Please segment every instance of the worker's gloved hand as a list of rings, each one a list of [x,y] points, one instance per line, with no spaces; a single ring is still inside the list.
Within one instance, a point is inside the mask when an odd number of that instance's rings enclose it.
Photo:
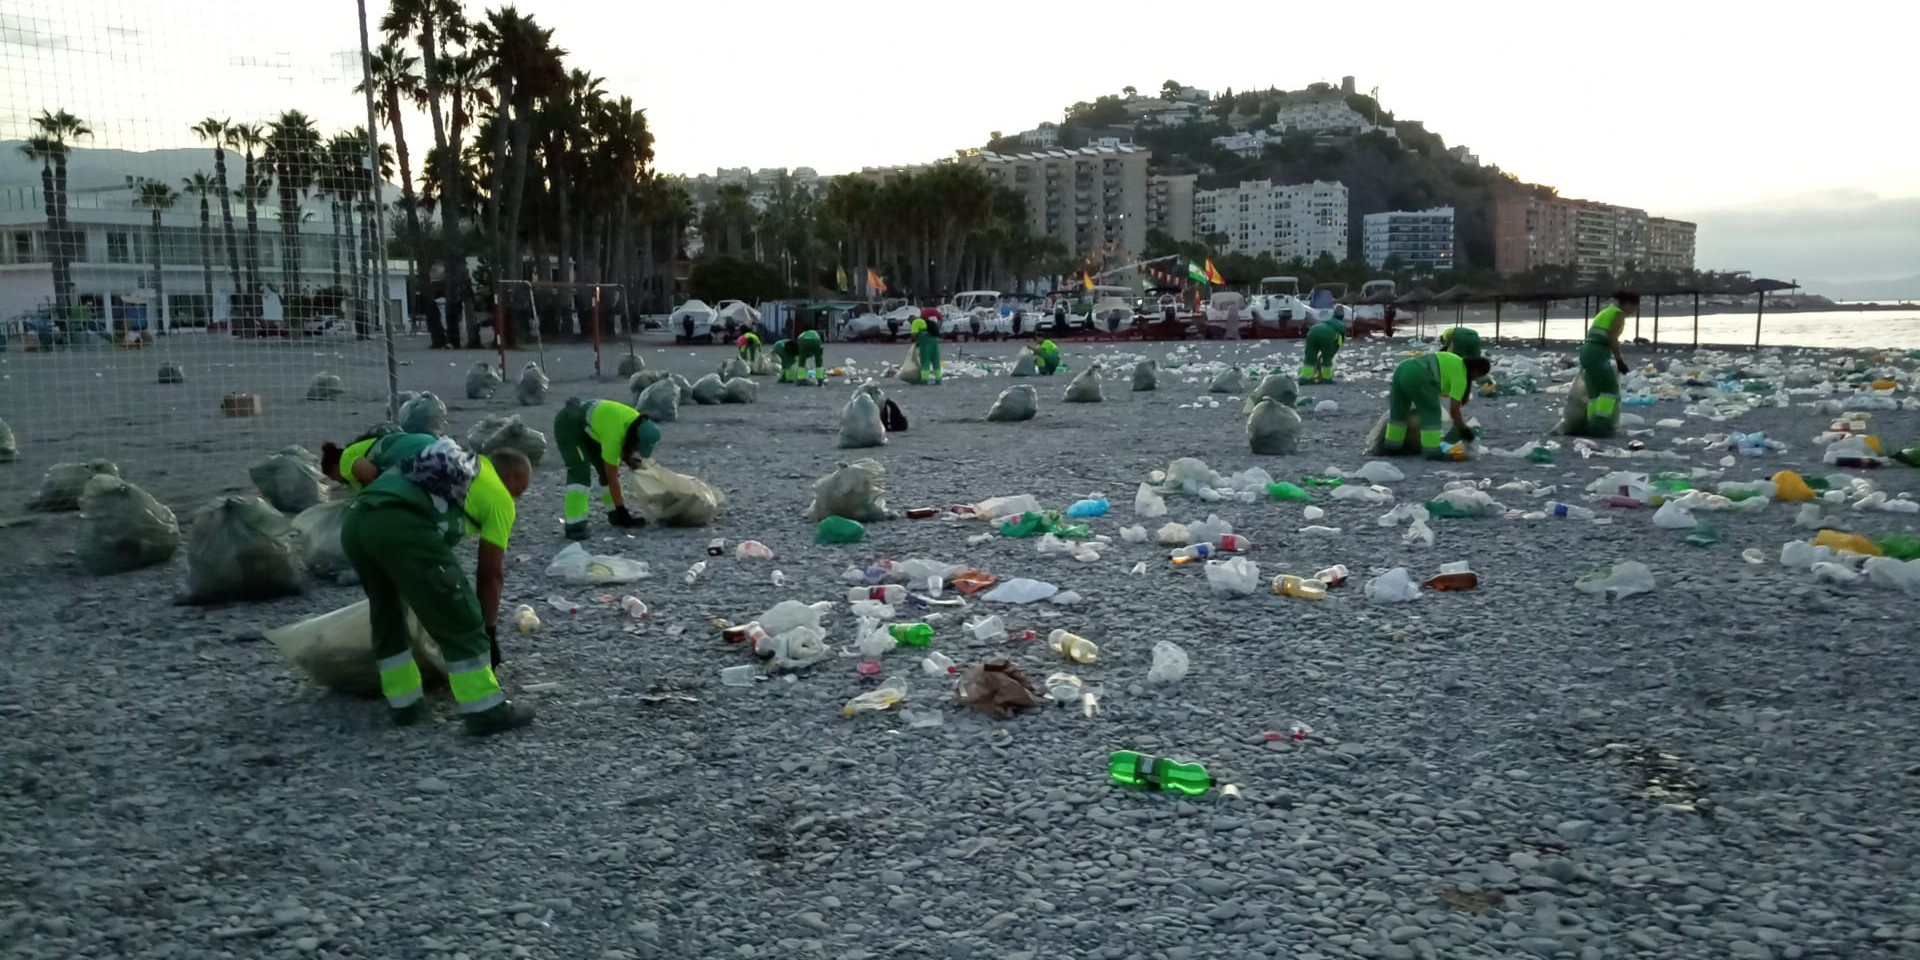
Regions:
[[[631,528],[644,526],[645,520],[634,515],[624,506],[619,506],[608,512],[608,520],[611,525],[622,528]]]
[[[1458,433],[1459,437],[1462,442],[1473,442],[1476,438],[1476,434],[1470,426],[1458,425]]]
[[[1624,375],[1629,372],[1629,365],[1623,360],[1618,360],[1615,365],[1617,372]]]

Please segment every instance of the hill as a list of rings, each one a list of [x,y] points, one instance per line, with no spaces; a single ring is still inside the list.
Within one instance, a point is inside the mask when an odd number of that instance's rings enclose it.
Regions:
[[[147,151],[134,151],[89,147],[83,142],[74,145],[68,159],[68,189],[76,195],[125,189],[126,177],[133,176],[154,179],[176,185],[197,171],[214,172],[213,148],[175,148]],[[22,140],[0,141],[0,189],[40,189],[40,165],[21,155]],[[238,153],[228,150],[229,184],[238,185],[242,162]],[[400,191],[396,184],[384,184],[383,197],[390,202],[397,200]],[[324,202],[314,209],[324,210]]]

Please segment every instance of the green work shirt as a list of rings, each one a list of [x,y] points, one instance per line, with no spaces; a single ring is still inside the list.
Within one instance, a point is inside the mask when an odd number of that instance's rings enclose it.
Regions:
[[[1470,382],[1463,358],[1450,352],[1440,352],[1428,355],[1436,362],[1440,392],[1442,396],[1460,403],[1466,403]]]
[[[341,477],[353,493],[358,494],[363,487],[354,477],[352,469],[357,462],[365,457],[380,438],[369,438],[351,444],[342,450],[338,467]]]
[[[588,415],[586,427],[588,436],[599,445],[603,462],[611,467],[623,463],[624,441],[629,429],[640,416],[640,412],[629,406],[610,400],[594,401]],[[640,456],[648,456],[651,450],[640,451]]]
[[[792,342],[786,339],[782,339],[775,342],[771,348],[774,356],[784,362],[790,360],[794,355],[794,350]]]
[[[1044,341],[1039,344],[1039,353],[1053,354],[1058,352],[1058,348],[1056,344],[1049,339]]]
[[[1309,336],[1318,335],[1322,337],[1331,335],[1336,349],[1344,343],[1346,328],[1342,321],[1335,319],[1330,319],[1316,324],[1309,330]]]
[[[810,329],[799,334],[798,339],[804,341],[811,341],[816,342],[820,340],[820,334],[816,331]]]
[[[1624,314],[1618,305],[1609,305],[1601,310],[1593,319],[1586,334],[1586,341],[1611,344],[1617,340],[1623,327]]]
[[[447,504],[432,497],[397,471],[386,471],[360,494],[359,501],[370,505],[397,504],[414,508],[437,518],[448,543],[455,543],[464,536],[477,534],[481,540],[506,550],[516,518],[516,504],[488,457],[478,457],[478,472],[469,487],[464,504]]]

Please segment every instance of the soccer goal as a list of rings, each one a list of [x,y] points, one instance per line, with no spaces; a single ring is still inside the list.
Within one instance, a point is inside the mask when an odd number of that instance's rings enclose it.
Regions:
[[[502,378],[507,378],[506,350],[529,345],[537,352],[542,369],[554,377],[557,372],[549,368],[546,347],[547,339],[588,342],[592,348],[592,378],[603,379],[603,343],[613,336],[612,330],[626,326],[616,322],[627,306],[624,285],[616,283],[506,280],[495,283],[494,312],[495,347],[499,356]],[[630,331],[622,335],[625,355],[634,354]]]

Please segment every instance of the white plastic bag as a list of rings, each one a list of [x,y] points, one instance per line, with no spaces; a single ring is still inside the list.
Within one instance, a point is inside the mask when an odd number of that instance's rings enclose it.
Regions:
[[[975,515],[982,520],[993,520],[1014,515],[1040,511],[1042,507],[1036,498],[1028,494],[1023,494],[1009,497],[992,497],[975,504]]]
[[[1146,543],[1151,538],[1143,525],[1135,525],[1127,527],[1120,528],[1119,533],[1123,542],[1134,543]]]
[[[1654,514],[1652,520],[1655,526],[1665,529],[1685,529],[1697,526],[1697,521],[1691,512],[1677,500],[1670,500],[1663,504]]]
[[[1368,600],[1378,603],[1392,603],[1413,601],[1420,599],[1420,588],[1404,567],[1395,567],[1386,573],[1371,579],[1365,584],[1364,593]]]
[[[1214,595],[1237,596],[1248,596],[1260,587],[1260,575],[1258,565],[1244,557],[1236,556],[1223,561],[1210,559],[1205,566],[1205,576]]]
[[[1390,489],[1379,486],[1361,486],[1353,484],[1345,484],[1333,489],[1332,495],[1333,499],[1366,505],[1391,503],[1394,499],[1394,493]]]
[[[545,570],[546,575],[567,584],[612,584],[632,582],[650,577],[648,564],[619,557],[589,554],[581,543],[571,543],[559,552]]]
[[[1185,525],[1173,522],[1169,522],[1161,527],[1155,534],[1155,542],[1164,546],[1185,546],[1191,542],[1191,534],[1189,528]]]
[[[878,406],[871,395],[864,392],[857,392],[843,409],[839,434],[839,447],[844,448],[865,448],[883,445],[888,442],[887,435]]]
[[[820,628],[821,619],[830,608],[830,604],[809,605],[795,600],[783,600],[764,612],[755,619],[769,635],[777,637],[800,627]]]
[[[998,584],[982,596],[984,601],[1017,604],[1026,604],[1048,599],[1058,592],[1058,587],[1049,583],[1023,578],[1015,578]]]
[[[1148,680],[1155,683],[1171,683],[1179,681],[1187,674],[1189,667],[1189,660],[1183,649],[1172,641],[1161,640],[1156,642],[1152,650],[1152,664],[1149,671]]]
[[[1384,484],[1398,482],[1405,479],[1404,473],[1399,469],[1391,464],[1378,460],[1374,460],[1366,463],[1358,470],[1349,475],[1367,480],[1370,484]]]
[[[1167,507],[1164,500],[1160,495],[1150,484],[1143,482],[1138,486],[1134,503],[1134,508],[1137,515],[1144,518],[1156,518],[1167,514]]]

